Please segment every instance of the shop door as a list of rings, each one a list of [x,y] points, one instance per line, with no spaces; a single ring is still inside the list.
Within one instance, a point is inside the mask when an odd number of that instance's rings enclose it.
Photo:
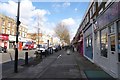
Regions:
[[[110,39],[109,37],[110,41],[110,48],[109,46],[110,50],[109,48],[110,51],[109,56],[110,66],[110,70],[113,74],[117,74],[117,58],[116,45],[116,39],[115,34],[110,35]]]

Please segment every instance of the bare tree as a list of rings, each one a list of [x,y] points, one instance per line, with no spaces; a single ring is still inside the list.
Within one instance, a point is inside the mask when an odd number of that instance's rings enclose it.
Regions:
[[[59,25],[58,23],[54,30],[56,34],[59,38],[61,40],[68,44],[70,43],[70,36],[69,29],[67,28],[68,27],[63,24],[63,23],[59,23]]]

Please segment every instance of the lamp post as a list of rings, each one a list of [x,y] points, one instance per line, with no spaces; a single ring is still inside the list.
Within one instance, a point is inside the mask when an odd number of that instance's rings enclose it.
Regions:
[[[18,71],[18,42],[19,30],[19,26],[21,22],[20,23],[19,18],[20,6],[20,1],[18,1],[18,6],[17,17],[17,21],[16,26],[17,24],[16,31],[16,44],[15,51],[15,55],[14,68],[14,72],[17,73]]]
[[[39,32],[40,28],[38,28],[38,46],[39,44]]]

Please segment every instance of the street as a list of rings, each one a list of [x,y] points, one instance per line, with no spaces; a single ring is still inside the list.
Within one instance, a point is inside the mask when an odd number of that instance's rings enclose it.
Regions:
[[[91,80],[97,76],[97,78],[103,78],[101,79],[107,78],[113,80],[113,78],[107,74],[101,69],[95,65],[94,66],[91,62],[87,61],[86,63],[86,60],[81,58],[81,60],[78,53],[70,51],[69,54],[67,53],[68,51],[61,49],[63,50],[57,51],[59,52],[54,52],[54,53],[48,56],[43,58],[41,62],[40,59],[36,65],[28,66],[29,67],[23,66],[19,64],[18,73],[14,73],[12,70],[14,69],[12,67],[14,66],[12,61],[11,64],[7,64],[7,65],[3,63],[3,76],[2,74],[3,79],[7,79],[9,80],[11,78],[16,80],[17,79],[30,79],[35,80],[33,79],[37,80],[35,79],[48,80],[76,80],[84,78],[84,79],[88,77],[89,78],[91,78],[87,80]],[[24,64],[24,60],[20,60],[19,62],[23,62],[20,64]],[[90,69],[92,71],[94,72],[91,73],[89,73]],[[32,55],[32,53],[34,51],[30,51]],[[94,71],[97,71],[97,73],[93,73],[95,72]],[[100,76],[99,73],[100,73],[102,72],[102,73]],[[91,74],[94,76],[89,76]],[[85,73],[86,70],[86,75]],[[11,71],[10,69],[11,67]],[[87,64],[84,64],[85,63]],[[5,68],[6,67],[8,68]],[[6,70],[7,69],[9,70]]]

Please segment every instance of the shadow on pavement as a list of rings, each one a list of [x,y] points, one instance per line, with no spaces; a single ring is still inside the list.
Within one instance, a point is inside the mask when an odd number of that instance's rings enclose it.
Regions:
[[[41,59],[35,59],[32,57],[31,56],[28,60],[28,65],[25,65],[25,60],[23,59],[19,59],[18,62],[18,73],[22,72],[28,68],[28,67],[37,65],[38,64],[41,62]],[[2,63],[2,77],[5,78],[10,77],[15,75],[14,70],[14,59],[13,61],[9,61],[9,62]]]

